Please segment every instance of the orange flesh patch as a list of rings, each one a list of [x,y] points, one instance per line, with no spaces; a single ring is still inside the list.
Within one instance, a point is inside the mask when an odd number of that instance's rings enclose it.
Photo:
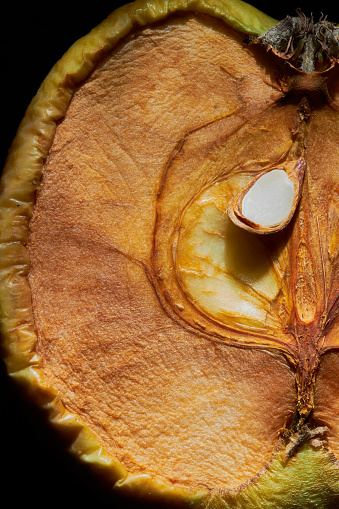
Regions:
[[[149,278],[157,196],[166,163],[179,139],[198,126],[225,116],[227,122],[241,123],[273,102],[280,95],[270,84],[270,77],[258,74],[258,61],[247,51],[240,53],[241,39],[218,22],[202,17],[180,17],[155,28],[147,28],[131,38],[106,61],[75,94],[66,116],[59,126],[45,169],[31,226],[29,245],[31,264],[29,278],[38,337],[38,351],[42,357],[46,377],[57,390],[67,409],[79,414],[100,439],[105,447],[133,473],[146,473],[184,485],[234,488],[257,474],[268,463],[277,442],[279,429],[290,421],[296,405],[295,376],[282,356],[264,351],[218,345],[179,325],[163,311]]]
[[[35,258],[38,264],[49,258],[48,268],[39,271],[39,277],[31,276],[32,281],[44,303],[35,310],[40,337],[40,352],[44,360],[44,371],[68,409],[80,415],[100,438],[105,448],[116,457],[132,472],[149,474],[189,486],[225,486],[234,488],[260,471],[269,459],[277,439],[278,430],[290,420],[296,400],[293,375],[283,359],[265,351],[245,350],[214,344],[184,330],[165,315],[142,268],[98,243],[80,241],[64,233],[53,236],[54,248],[41,249],[41,255]],[[50,272],[58,273],[58,283],[52,280]]]
[[[331,352],[323,356],[319,369],[315,386],[315,390],[314,401],[315,405],[314,418],[318,425],[328,426],[329,430],[326,436],[327,441],[330,448],[338,459],[339,455],[339,427],[338,423],[339,403],[338,395],[339,391],[339,355],[335,352]]]

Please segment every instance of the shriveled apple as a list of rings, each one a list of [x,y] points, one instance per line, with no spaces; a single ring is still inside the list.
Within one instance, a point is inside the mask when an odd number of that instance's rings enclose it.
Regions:
[[[313,23],[301,14],[277,23],[252,7],[237,1],[152,2],[141,0],[119,9],[86,37],[76,43],[54,67],[29,108],[16,137],[2,178],[1,211],[1,323],[8,372],[25,386],[58,429],[72,438],[71,449],[122,495],[158,503],[160,507],[233,508],[331,508],[339,501],[338,292],[339,214],[337,165],[339,122],[337,28],[325,19]]]

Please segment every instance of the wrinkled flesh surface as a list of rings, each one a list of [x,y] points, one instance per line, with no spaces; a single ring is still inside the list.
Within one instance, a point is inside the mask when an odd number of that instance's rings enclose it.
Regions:
[[[247,192],[244,196],[242,201],[241,208],[242,215],[255,224],[265,227],[272,227],[278,225],[286,220],[290,215],[294,199],[295,191],[294,185],[284,170],[276,169],[260,177]]]
[[[180,17],[153,28],[146,28],[117,49],[75,94],[64,121],[60,123],[44,173],[31,226],[29,245],[31,264],[29,278],[40,353],[47,378],[58,391],[66,408],[79,414],[113,455],[132,472],[153,475],[181,485],[235,488],[258,473],[267,464],[274,450],[279,430],[290,421],[296,406],[295,374],[283,356],[260,348],[260,333],[257,337],[258,349],[237,348],[212,342],[166,314],[151,283],[152,251],[158,193],[168,161],[179,141],[198,126],[215,121],[210,133],[230,133],[230,145],[224,142],[229,169],[208,194],[199,194],[205,183],[202,176],[194,199],[184,209],[179,193],[188,189],[189,177],[176,178],[170,205],[182,222],[175,258],[178,281],[198,312],[226,326],[229,320],[241,330],[267,328],[275,337],[286,336],[294,316],[306,326],[312,323],[324,306],[323,285],[304,277],[306,265],[316,277],[322,270],[328,292],[327,308],[334,304],[337,293],[338,253],[337,230],[325,228],[330,214],[337,220],[337,207],[317,219],[311,208],[323,210],[326,191],[315,175],[323,161],[319,152],[310,150],[309,170],[316,180],[316,193],[300,205],[312,228],[306,232],[298,226],[299,246],[292,245],[295,265],[291,271],[291,249],[282,236],[275,238],[274,250],[231,224],[221,203],[233,175],[232,199],[248,177],[234,166],[237,156],[245,168],[267,145],[267,139],[257,146],[245,139],[246,148],[240,148],[235,134],[247,125],[249,133],[258,115],[265,114],[274,149],[260,159],[255,171],[274,161],[291,143],[295,108],[286,109],[286,133],[275,132],[278,124],[266,112],[282,96],[250,51],[242,51],[242,39],[219,23],[202,17]],[[336,204],[338,187],[329,162],[324,162],[326,181]],[[328,414],[333,449],[339,452],[339,434],[336,415]],[[193,152],[187,167],[204,155],[203,149]],[[210,150],[209,131],[201,130],[201,139]],[[294,302],[285,287],[299,287]],[[333,114],[333,136],[339,134],[339,123]],[[316,264],[324,252],[332,263]],[[331,328],[328,341],[336,345],[336,335]],[[338,160],[339,149],[334,149],[333,160]],[[319,381],[320,401],[324,382]],[[285,115],[278,108],[271,115]],[[319,238],[319,227],[327,236]],[[324,404],[318,413],[327,414]]]

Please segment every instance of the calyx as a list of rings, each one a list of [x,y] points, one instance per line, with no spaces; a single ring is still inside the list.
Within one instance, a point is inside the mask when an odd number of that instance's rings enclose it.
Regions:
[[[308,73],[322,72],[327,70],[332,67],[339,59],[339,29],[334,23],[327,21],[327,17],[321,17],[317,23],[314,23],[313,17],[309,18],[304,15],[300,10],[297,10],[298,16],[294,17],[287,16],[286,18],[262,35],[253,39],[252,42],[263,45],[272,50],[274,54],[285,60],[295,69]]]

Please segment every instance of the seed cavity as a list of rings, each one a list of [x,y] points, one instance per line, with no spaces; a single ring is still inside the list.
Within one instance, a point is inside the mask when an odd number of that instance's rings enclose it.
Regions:
[[[187,298],[198,310],[219,323],[247,330],[275,330],[280,327],[280,320],[275,311],[274,304],[281,287],[280,279],[266,247],[262,240],[235,226],[224,211],[225,197],[231,199],[234,188],[242,177],[237,175],[223,182],[217,183],[200,194],[187,208],[182,217],[177,241],[175,262],[178,281]]]

